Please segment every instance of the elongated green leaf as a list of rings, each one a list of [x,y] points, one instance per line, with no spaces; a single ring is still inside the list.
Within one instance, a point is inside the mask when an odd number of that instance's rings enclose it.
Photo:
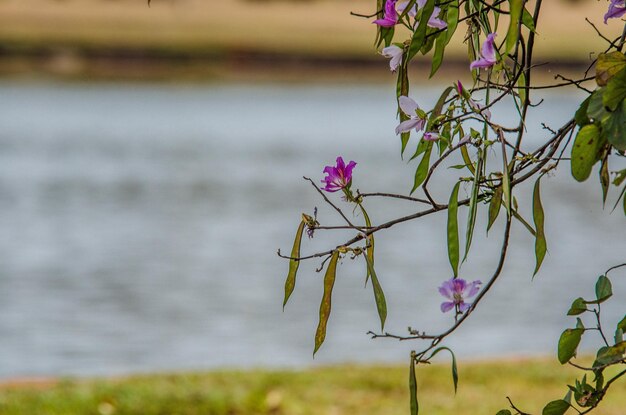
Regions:
[[[523,104],[526,100],[527,96],[527,87],[526,78],[523,72],[521,72],[520,76],[517,83],[519,98],[520,98],[520,102],[523,106]]]
[[[494,223],[498,216],[502,202],[502,187],[497,187],[490,201],[489,208],[489,213],[487,231],[488,232]]]
[[[432,142],[428,142],[428,144],[425,153],[416,170],[413,187],[410,193],[412,194],[423,183],[427,176],[429,170],[430,164],[430,159],[432,151]]]
[[[435,0],[427,0],[427,1],[422,10],[422,16],[425,16],[420,21],[413,34],[410,44],[408,54],[408,60],[411,60],[420,50],[424,44],[428,27],[427,25],[429,18],[427,17],[432,15],[435,5]]]
[[[478,159],[476,171],[473,183],[472,191],[469,203],[468,222],[467,220],[466,239],[465,252],[463,261],[465,261],[469,252],[471,245],[476,220],[477,212],[480,177],[483,169],[484,155],[484,149],[481,149],[478,154]]]
[[[331,312],[331,302],[332,292],[336,276],[336,269],[339,256],[339,251],[334,251],[329,262],[324,279],[324,291],[319,312],[319,321],[315,336],[315,345],[313,355],[318,351],[325,339],[328,320]]]
[[[459,255],[458,213],[458,195],[460,182],[457,182],[452,191],[449,202],[448,211],[447,233],[448,253],[449,261],[455,277],[458,275]]]
[[[400,96],[408,96],[409,92],[408,65],[408,61],[405,53],[403,53],[401,65],[399,65],[398,69],[398,73],[396,93],[398,100]],[[401,133],[401,156],[403,156],[405,150],[407,145],[410,138],[410,132]],[[398,103],[398,108],[397,110],[400,117],[400,122],[408,120],[409,116],[405,114],[400,108]]]
[[[515,45],[517,41],[519,32],[520,24],[524,2],[523,0],[509,0],[510,16],[509,14],[510,20],[506,40],[506,47],[504,53],[508,53]]]
[[[563,415],[569,409],[570,405],[567,401],[560,399],[549,403],[543,408],[542,415]]]
[[[299,260],[294,259],[290,259],[288,275],[286,279],[285,286],[285,292],[283,306],[283,310],[285,306],[286,306],[287,302],[295,287],[296,281],[296,276],[299,265]],[[290,257],[293,258],[300,258],[300,252],[301,242],[306,221],[302,220],[297,230],[293,246]]]
[[[596,297],[598,304],[605,301],[612,296],[613,292],[612,291],[612,286],[610,281],[608,277],[602,274],[598,279],[595,288]]]
[[[377,277],[373,264],[370,260],[366,254],[365,258],[370,276],[372,281],[373,290],[377,308],[381,324],[381,331],[384,330],[384,326],[387,314],[387,307],[385,298],[384,293]]]
[[[409,371],[409,381],[410,403],[410,411],[411,415],[418,415],[419,411],[419,406],[417,396],[417,386],[415,368],[415,352],[411,352],[410,366]]]
[[[608,158],[605,157],[602,161],[599,176],[602,189],[603,197],[603,205],[605,205],[608,194],[609,189],[610,181],[608,166]]]
[[[438,117],[441,115],[444,106],[448,97],[453,90],[454,88],[450,86],[445,89],[444,90],[440,96],[431,113],[429,120],[432,122]]]
[[[568,315],[572,316],[581,314],[587,311],[586,303],[582,297],[578,297],[578,298],[574,300],[567,314]]]
[[[540,195],[540,183],[541,177],[535,183],[533,195],[533,216],[535,227],[535,246],[536,266],[534,272],[534,276],[538,272],[545,257],[547,246],[544,229],[544,212]]]
[[[375,246],[374,235],[370,234],[367,238],[367,245],[366,254],[371,264],[374,265],[374,250]],[[367,227],[371,227],[372,225],[369,216],[363,206],[360,203],[359,206],[363,214],[365,222]],[[367,282],[370,276],[370,272],[369,267],[367,268],[365,285],[367,285]]]
[[[535,24],[534,21],[533,17],[530,13],[525,7],[522,14],[522,23],[532,32],[536,32]]]
[[[449,352],[451,356],[452,360],[452,376],[455,393],[457,392],[458,386],[458,374],[457,363],[456,358],[454,353],[450,348],[446,347],[440,347],[436,349],[435,349],[428,359],[429,360],[431,359],[441,351],[444,350]]]
[[[447,26],[446,39],[445,44],[447,45],[451,40],[457,28],[459,20],[459,0],[451,0],[448,5],[446,17]]]
[[[435,51],[432,58],[430,75],[428,76],[431,78],[437,72],[441,65],[443,61],[446,43],[445,32],[436,37],[435,44]]]
[[[475,173],[475,169],[470,157],[466,146],[462,146],[460,149],[462,157],[468,170],[474,175]]]
[[[572,150],[571,161],[571,171],[572,175],[576,180],[581,182],[586,180],[589,176],[593,166],[598,161],[598,153],[604,143],[600,136],[600,129],[594,124],[590,124],[582,127],[577,134]]]
[[[581,339],[585,329],[577,328],[574,329],[566,329],[560,337],[558,345],[558,359],[561,364],[565,364],[576,355],[576,352]]]

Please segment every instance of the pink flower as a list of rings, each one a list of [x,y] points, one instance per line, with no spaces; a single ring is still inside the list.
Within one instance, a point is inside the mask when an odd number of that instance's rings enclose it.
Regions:
[[[399,106],[403,113],[409,117],[409,119],[400,123],[396,128],[395,132],[398,134],[408,132],[414,128],[418,131],[424,129],[426,121],[425,117],[420,114],[421,111],[417,103],[412,99],[406,96],[400,96],[399,101]]]
[[[396,71],[402,60],[403,49],[395,45],[390,45],[390,46],[383,48],[381,54],[385,57],[390,59],[389,65],[392,72],[396,72]]]
[[[608,19],[613,18],[618,18],[622,16],[626,13],[626,7],[625,0],[611,0],[607,13],[604,16],[604,23],[607,24]]]
[[[373,21],[373,24],[376,24],[382,27],[391,27],[395,26],[398,22],[398,15],[396,11],[395,6],[396,0],[386,0],[384,8],[384,18]]]
[[[323,171],[327,176],[321,182],[326,184],[322,189],[328,192],[335,192],[350,186],[352,178],[352,171],[357,163],[351,160],[346,167],[342,157],[337,157],[335,167],[331,166],[326,166]]]
[[[434,28],[443,29],[447,28],[447,23],[440,19],[438,17],[442,9],[438,7],[434,7],[433,11],[428,21],[427,26]],[[425,5],[427,0],[417,0],[413,7],[406,13],[411,17],[416,17],[418,9],[422,9]],[[402,1],[404,2],[398,3],[397,9],[401,14],[405,10],[409,3],[409,1]]]
[[[478,68],[490,68],[496,63],[497,59],[495,45],[495,37],[498,35],[495,33],[490,33],[487,38],[483,44],[481,51],[481,57],[470,64],[470,70]]]
[[[453,278],[446,281],[439,288],[439,293],[450,301],[446,301],[441,304],[441,312],[448,312],[457,305],[459,306],[459,311],[464,312],[468,310],[471,304],[465,302],[465,299],[472,297],[478,293],[482,282],[478,280],[468,283],[463,279],[457,278]]]
[[[423,139],[427,141],[435,141],[439,140],[440,136],[438,133],[434,132],[427,132],[423,134]]]

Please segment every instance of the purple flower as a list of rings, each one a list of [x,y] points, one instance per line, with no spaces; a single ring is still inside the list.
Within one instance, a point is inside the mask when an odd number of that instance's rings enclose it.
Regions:
[[[440,137],[440,135],[438,133],[434,132],[427,132],[423,134],[423,139],[427,141],[437,141]]]
[[[352,171],[357,163],[351,160],[346,167],[342,157],[337,157],[335,167],[331,166],[326,166],[323,171],[327,176],[321,182],[326,184],[322,189],[328,192],[335,192],[350,186],[352,178]]]
[[[403,49],[395,45],[390,45],[390,46],[383,48],[381,53],[385,57],[390,59],[389,65],[392,72],[396,71],[402,60]]]
[[[428,21],[427,26],[434,28],[443,29],[447,28],[447,23],[440,19],[438,17],[442,9],[438,7],[434,7],[433,12],[430,17]],[[411,17],[416,17],[418,9],[422,9],[425,5],[427,0],[417,0],[413,7],[406,13]],[[399,3],[397,8],[400,13],[404,12],[404,11],[408,5],[409,1],[404,1]]]
[[[465,302],[466,298],[472,297],[478,293],[482,282],[478,280],[468,283],[463,279],[457,278],[452,278],[452,279],[445,281],[438,290],[441,295],[450,300],[442,303],[441,308],[441,312],[448,312],[458,304],[460,312],[464,312],[468,310],[471,304]]]
[[[607,13],[604,16],[604,23],[607,24],[607,20],[611,18],[619,18],[626,13],[626,7],[625,0],[611,0]]]
[[[382,27],[391,27],[395,26],[398,22],[398,15],[396,11],[395,6],[396,0],[386,0],[384,8],[384,18],[375,20],[373,23],[378,25]]]
[[[412,99],[406,96],[401,96],[399,99],[399,106],[403,113],[409,117],[409,119],[400,123],[396,128],[396,134],[408,132],[414,128],[418,131],[420,131],[424,128],[426,121],[425,117],[416,102]],[[419,110],[422,114],[418,113]]]
[[[498,35],[495,33],[490,33],[487,38],[483,44],[481,51],[481,57],[470,64],[470,70],[477,68],[490,68],[496,63],[497,59],[495,45],[495,37]]]

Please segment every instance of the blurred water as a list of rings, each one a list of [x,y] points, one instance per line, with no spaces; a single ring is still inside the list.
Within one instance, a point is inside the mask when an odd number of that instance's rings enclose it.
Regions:
[[[365,332],[378,326],[371,288],[363,289],[364,265],[345,259],[341,265],[327,340],[313,361],[311,355],[321,290],[321,275],[314,272],[319,262],[301,264],[298,285],[284,314],[281,307],[287,263],[275,256],[277,247],[288,253],[300,214],[319,206],[322,224],[340,223],[301,175],[320,180],[322,168],[340,154],[359,163],[355,171],[355,186],[364,191],[408,191],[415,165],[400,161],[398,140],[394,136],[393,86],[344,86],[222,86],[8,84],[0,86],[0,337],[0,376],[76,374],[87,375],[236,366],[297,366],[338,362],[403,362],[414,344],[368,339]],[[568,177],[569,165],[563,164],[561,173],[542,182],[550,250],[539,276],[532,281],[534,241],[521,226],[515,225],[509,260],[501,280],[482,306],[450,343],[462,357],[553,353],[560,330],[572,321],[564,316],[573,297],[591,296],[597,274],[626,257],[624,214],[602,210],[597,179],[578,185]],[[435,332],[449,325],[451,316],[440,314],[437,286],[450,275],[445,242],[445,213],[379,234],[377,268],[389,305],[388,330],[403,334],[408,326]],[[467,279],[488,279],[500,241],[501,222],[484,238],[485,211],[481,211],[472,253],[462,272]],[[573,93],[550,97],[534,119],[556,127],[576,108],[581,96]],[[371,200],[370,214],[376,223],[419,208],[407,202]],[[608,324],[621,316],[626,292],[625,272],[614,272],[615,299],[603,309]],[[320,233],[302,245],[306,253],[342,242],[350,233]],[[425,108],[434,103],[438,88],[421,88],[418,99]],[[446,201],[451,187],[449,176],[433,186],[436,197]],[[530,195],[524,186],[517,197],[527,217]],[[545,135],[539,129],[529,130],[529,141],[539,142]],[[493,116],[503,121],[515,116],[505,108]]]

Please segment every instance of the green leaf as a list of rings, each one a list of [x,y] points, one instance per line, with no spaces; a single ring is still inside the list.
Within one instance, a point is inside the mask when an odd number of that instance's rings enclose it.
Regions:
[[[585,327],[581,319],[577,317],[577,319],[576,328],[585,329]]]
[[[447,28],[445,45],[447,45],[451,40],[457,28],[459,20],[459,0],[453,0],[449,2],[446,15]]]
[[[428,144],[425,153],[416,170],[413,187],[410,193],[412,194],[423,183],[427,176],[429,170],[430,164],[430,160],[432,149],[432,142],[428,142]]]
[[[622,329],[618,328],[615,332],[614,339],[616,344],[625,341],[623,340],[624,332]]]
[[[458,277],[459,253],[458,217],[458,195],[460,182],[457,182],[452,191],[449,202],[448,213],[447,231],[448,251],[449,262],[453,270],[454,276]]]
[[[443,92],[439,98],[431,113],[429,120],[430,123],[433,123],[435,119],[441,115],[443,107],[444,106],[449,95],[454,89],[453,87],[447,87]]]
[[[507,53],[512,50],[513,46],[517,43],[520,25],[520,21],[524,4],[524,0],[509,0],[510,18],[509,25],[506,37],[506,47],[503,53]]]
[[[610,182],[608,166],[608,158],[606,157],[602,159],[599,175],[603,196],[603,205],[605,205],[608,194]]]
[[[581,314],[587,311],[587,307],[585,302],[583,298],[581,297],[577,297],[579,298],[575,299],[571,306],[569,311],[566,314],[572,316]]]
[[[626,314],[623,319],[617,324],[617,328],[622,330],[622,331],[626,332]]]
[[[384,330],[384,326],[387,315],[387,307],[385,298],[384,293],[377,277],[373,264],[370,260],[366,254],[365,259],[368,267],[368,271],[371,277],[374,295],[379,316],[381,324],[381,331]]]
[[[462,146],[460,149],[462,157],[468,170],[474,175],[475,173],[474,163],[472,163],[472,162],[467,149],[467,146]]]
[[[626,342],[623,341],[610,347],[604,347],[599,350],[595,362],[593,363],[593,367],[609,365],[619,362],[625,359],[626,347]]]
[[[558,359],[561,364],[565,364],[576,355],[577,348],[584,332],[584,329],[576,328],[574,329],[566,329],[560,337],[558,345]]]
[[[496,415],[512,415],[510,410],[506,409],[501,409],[503,410],[498,411]]]
[[[418,415],[419,411],[419,408],[417,396],[417,386],[415,370],[415,352],[411,352],[410,368],[409,373],[409,380],[410,402],[410,411],[411,415]]]
[[[610,281],[608,277],[602,274],[598,279],[595,288],[596,298],[598,304],[603,302],[612,296],[613,292],[612,291],[612,286]]]
[[[522,23],[532,32],[536,32],[536,30],[534,20],[532,16],[528,10],[524,8],[522,15]]]
[[[431,78],[438,70],[442,64],[445,50],[446,43],[446,39],[445,34],[440,34],[435,41],[435,51],[432,58],[431,71],[429,77]]]
[[[374,236],[375,235],[371,234],[367,236],[368,247],[367,245],[366,254],[367,258],[373,267],[374,263],[374,251],[375,245]],[[372,225],[369,216],[361,203],[359,206],[363,214],[366,226],[371,227]],[[365,285],[367,285],[367,282],[371,275],[370,268],[369,265],[367,268]]]
[[[596,122],[599,122],[611,114],[605,109],[603,102],[603,95],[607,87],[602,87],[593,92],[590,98],[587,110],[588,117],[592,119]]]
[[[484,149],[481,149],[478,154],[478,158],[476,172],[474,176],[472,191],[470,198],[466,234],[466,242],[463,262],[466,259],[469,252],[473,236],[477,212],[480,177],[482,173],[484,160]]]
[[[573,177],[580,182],[585,181],[589,176],[593,167],[598,160],[598,153],[604,143],[600,136],[600,129],[594,124],[589,124],[581,128],[577,135],[572,149],[571,160],[571,172]]]
[[[535,246],[536,266],[534,272],[534,276],[538,272],[545,257],[547,246],[544,229],[544,212],[540,197],[540,183],[541,177],[535,183],[533,195],[533,216],[535,227]]]
[[[490,201],[489,208],[489,213],[487,231],[488,232],[494,223],[498,216],[502,202],[502,187],[497,187]]]
[[[396,89],[396,94],[398,100],[400,96],[408,96],[409,92],[408,65],[408,61],[406,57],[406,53],[403,53],[401,65],[399,65],[398,70],[397,84]],[[401,156],[403,155],[407,145],[410,138],[410,132],[401,133]],[[398,102],[397,110],[400,117],[400,122],[407,121],[410,117],[401,110]]]
[[[543,408],[542,415],[563,415],[570,408],[570,404],[565,400],[559,399],[560,400],[555,400],[549,403]]]
[[[603,86],[607,84],[612,77],[626,67],[626,56],[622,53],[618,51],[606,54],[599,54],[596,66],[596,80],[599,86]]]
[[[614,111],[617,107],[626,97],[626,67],[616,74],[608,83],[605,91],[602,98],[603,105],[611,111]]]
[[[319,312],[319,321],[315,336],[315,345],[313,355],[318,351],[325,339],[328,320],[331,312],[331,302],[332,292],[336,276],[336,269],[339,256],[339,252],[335,250],[332,255],[324,278],[324,291]]]
[[[447,347],[440,347],[433,351],[428,360],[432,359],[435,355],[439,353],[440,351],[445,350],[449,352],[451,356],[452,360],[452,376],[455,393],[457,392],[458,384],[458,374],[457,363],[455,355],[451,349]]]
[[[591,95],[583,101],[578,109],[575,114],[574,118],[577,125],[581,127],[591,122],[587,114],[590,100],[591,100]]]
[[[602,137],[606,139],[611,144],[620,151],[626,151],[626,101],[622,101],[617,107],[614,112],[610,113],[610,115],[602,119],[601,125],[602,127]],[[597,156],[599,157],[602,147],[597,148]]]
[[[285,286],[285,292],[283,306],[283,310],[286,305],[290,296],[295,288],[296,280],[296,276],[300,260],[290,259],[288,275],[286,279]],[[302,220],[299,225],[296,234],[290,257],[293,258],[300,258],[300,252],[301,242],[306,221]]]
[[[525,102],[527,98],[527,88],[526,78],[523,72],[521,72],[517,83],[519,97],[521,104]]]
[[[428,27],[427,25],[429,18],[427,17],[432,15],[435,5],[435,0],[427,0],[427,1],[422,10],[422,16],[428,16],[425,18],[421,18],[417,27],[416,27],[411,40],[407,57],[409,61],[414,57],[424,44]]]

